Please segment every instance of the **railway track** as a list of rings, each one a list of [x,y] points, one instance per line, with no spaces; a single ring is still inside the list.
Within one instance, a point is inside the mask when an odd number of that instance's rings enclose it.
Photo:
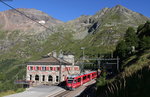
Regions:
[[[70,91],[68,90],[65,91],[55,96],[56,97],[66,97],[67,95]]]
[[[90,88],[93,83],[94,85],[95,81],[96,80],[93,80],[77,88],[73,91],[68,90],[60,91],[52,95],[47,96],[50,97],[74,97],[78,96],[79,97],[83,97],[79,95],[83,95],[82,94],[83,91],[84,93],[83,94],[87,94],[85,93],[88,89],[89,90],[88,88]],[[91,91],[87,91],[89,92]],[[85,96],[84,95],[84,97],[85,97]]]

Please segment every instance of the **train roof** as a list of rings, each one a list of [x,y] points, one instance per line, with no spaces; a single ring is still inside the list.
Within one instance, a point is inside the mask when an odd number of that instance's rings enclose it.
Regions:
[[[74,78],[75,77],[80,76],[91,73],[95,72],[97,71],[91,71],[89,72],[78,74],[69,75],[68,77],[70,78]]]

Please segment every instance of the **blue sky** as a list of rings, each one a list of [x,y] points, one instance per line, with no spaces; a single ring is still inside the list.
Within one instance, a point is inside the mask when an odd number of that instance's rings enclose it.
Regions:
[[[57,19],[65,22],[71,20],[72,20],[82,15],[94,15],[95,13],[103,8],[108,7],[110,8],[115,6],[118,4],[122,5],[123,6],[136,12],[138,12],[148,17],[150,17],[150,0],[15,0],[11,1],[4,1],[15,8],[34,8],[42,11]],[[0,4],[0,11],[4,11],[10,9],[10,8],[1,3]]]

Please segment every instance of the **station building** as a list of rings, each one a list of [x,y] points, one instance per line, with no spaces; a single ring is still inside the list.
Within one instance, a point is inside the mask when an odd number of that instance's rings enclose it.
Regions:
[[[79,66],[75,66],[74,63],[74,56],[72,55],[63,55],[63,59],[62,57],[61,59],[56,57],[57,56],[49,56],[45,58],[39,59],[41,60],[32,61],[27,63],[27,68],[26,79],[27,81],[31,81],[36,84],[55,84],[66,80],[67,76],[73,74],[78,74],[80,73],[80,69]]]

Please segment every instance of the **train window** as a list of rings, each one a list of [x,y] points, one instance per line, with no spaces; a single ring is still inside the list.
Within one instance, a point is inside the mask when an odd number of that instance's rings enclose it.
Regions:
[[[86,76],[84,76],[83,79],[84,81],[86,78]]]
[[[90,78],[90,75],[88,75],[88,78]]]
[[[73,80],[75,78],[69,77],[67,77],[68,81],[69,79]]]
[[[91,75],[94,76],[94,74]]]
[[[72,80],[68,80],[68,83],[72,83],[74,81]]]
[[[78,78],[78,82],[81,82],[81,78]]]
[[[77,83],[76,79],[75,81],[74,79],[74,83]]]

